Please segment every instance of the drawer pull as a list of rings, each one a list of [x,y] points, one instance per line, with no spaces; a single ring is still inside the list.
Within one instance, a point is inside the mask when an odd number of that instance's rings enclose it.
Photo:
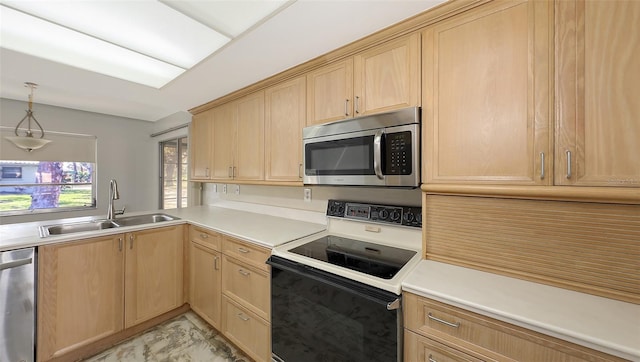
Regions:
[[[240,319],[244,321],[249,321],[249,318],[244,316],[242,313],[238,313],[237,316]]]
[[[220,257],[216,256],[214,258],[214,270],[219,270],[219,258]]]
[[[428,313],[428,317],[429,319],[446,325],[452,327],[457,328],[461,325],[460,324],[459,322],[455,323],[452,323],[441,319],[433,316],[431,313]]]
[[[250,252],[250,250],[245,249],[241,247],[238,247],[238,251],[241,253],[245,253],[245,254]]]
[[[201,233],[200,236],[202,239],[207,239],[209,236],[207,234]]]
[[[242,269],[237,270],[240,271],[238,272],[244,276],[249,276],[250,274],[250,272],[245,271]]]
[[[437,362],[437,360],[433,359],[431,353],[428,357],[428,362]]]

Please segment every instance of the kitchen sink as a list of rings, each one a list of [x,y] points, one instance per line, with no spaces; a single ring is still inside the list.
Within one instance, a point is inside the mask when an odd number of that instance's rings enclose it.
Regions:
[[[73,223],[69,223],[41,226],[39,228],[40,236],[44,238],[49,236],[73,233],[92,231],[129,226],[132,226],[157,223],[166,221],[179,220],[179,218],[164,214],[159,214],[148,214],[124,217],[112,220],[102,219]]]
[[[108,220],[91,220],[93,221],[73,223],[42,226],[40,228],[40,233],[41,237],[46,237],[52,235],[57,235],[80,232],[101,230],[105,229],[114,228],[118,227],[118,225]]]
[[[147,214],[143,215],[132,216],[117,218],[113,221],[119,226],[130,226],[161,222],[168,221],[177,220],[178,218],[164,214]]]

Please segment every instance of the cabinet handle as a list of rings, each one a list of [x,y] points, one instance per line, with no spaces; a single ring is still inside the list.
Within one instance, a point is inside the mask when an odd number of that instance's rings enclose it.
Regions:
[[[428,362],[436,362],[438,361],[433,358],[432,357],[431,353],[428,357]]]
[[[202,233],[201,232],[200,236],[202,239],[206,239],[210,236],[208,234]]]
[[[349,116],[348,107],[348,105],[349,99],[345,99],[345,116]]]
[[[356,96],[355,99],[355,113],[359,114],[360,113],[359,110],[359,96]]]
[[[446,325],[452,327],[457,328],[461,325],[460,324],[459,322],[455,323],[452,323],[438,318],[433,316],[431,313],[428,313],[428,318],[435,321]]]
[[[242,313],[238,313],[237,316],[240,319],[244,321],[249,321],[249,318],[244,316]]]
[[[235,178],[236,176],[236,168],[237,167],[233,166],[232,171],[232,178]]]
[[[234,177],[232,175],[233,170],[232,172],[232,166],[229,166],[228,169],[228,177],[230,178]]]
[[[208,167],[206,168],[205,169],[205,177],[207,177],[207,179],[210,175],[210,171]]]
[[[245,276],[249,276],[250,274],[251,273],[243,270],[244,269],[239,269],[238,271],[241,275]]]
[[[541,162],[541,166],[540,179],[544,179],[545,177],[545,156],[544,152],[541,152],[540,154]]]
[[[302,168],[303,164],[301,162],[299,165],[299,171],[298,176],[301,180],[303,176],[302,175]]]
[[[569,179],[572,177],[571,160],[571,151],[569,150],[566,151],[567,159],[567,171],[566,178]]]
[[[134,238],[134,234],[130,234],[129,239],[130,243],[129,247],[130,245],[130,250],[133,249],[133,243],[135,236]]]
[[[123,241],[122,237],[120,237],[118,238],[119,244],[119,251],[121,252],[123,249]]]
[[[219,258],[220,257],[216,256],[214,258],[214,270],[219,270]]]
[[[242,253],[246,254],[250,252],[250,250],[245,249],[241,247],[238,247],[238,251],[241,253]]]

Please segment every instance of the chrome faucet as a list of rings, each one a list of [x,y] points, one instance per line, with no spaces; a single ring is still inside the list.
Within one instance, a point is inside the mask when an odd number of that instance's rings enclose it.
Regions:
[[[117,183],[115,179],[110,179],[109,198],[109,204],[107,214],[107,219],[114,220],[116,215],[120,215],[124,214],[126,207],[121,210],[114,210],[114,200],[118,200],[120,198],[118,190]]]

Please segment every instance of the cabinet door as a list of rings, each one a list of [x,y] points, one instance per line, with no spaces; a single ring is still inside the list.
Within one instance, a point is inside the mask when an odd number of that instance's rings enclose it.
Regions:
[[[420,35],[416,33],[400,39],[388,42],[354,56],[354,116],[381,112],[401,108],[420,105]]]
[[[213,136],[212,129],[212,111],[207,111],[193,116],[190,132],[190,155],[189,153],[191,179],[196,180],[206,180],[210,178],[210,167],[212,154],[211,141]]]
[[[347,118],[353,116],[353,59],[351,58],[329,65],[308,73],[306,78],[307,86],[307,117],[306,124],[307,126],[335,121]]]
[[[125,292],[127,296],[125,306],[125,327],[127,328],[177,308],[184,304],[183,287],[183,233],[182,226],[167,227],[145,230],[126,234],[125,261]]]
[[[195,242],[191,242],[190,247],[190,281],[189,290],[190,294],[189,301],[191,308],[206,321],[217,329],[221,328],[220,321],[221,299],[221,266],[220,253],[207,248]]]
[[[549,64],[550,48],[550,17],[553,1],[511,1],[491,3],[474,9],[430,27],[423,34],[423,70],[424,76],[423,119],[423,179],[428,183],[496,183],[522,185],[544,185],[549,183],[550,158],[549,123],[551,109],[549,104],[550,70]]]
[[[264,92],[261,91],[245,97],[236,102],[237,108],[237,141],[234,161],[235,171],[234,175],[236,179],[243,180],[264,180]]]
[[[38,334],[37,353],[39,362],[61,355],[123,330],[123,310],[124,306],[123,285],[124,278],[123,235],[117,235],[74,242],[50,245],[39,247],[38,256]]]
[[[301,171],[302,163],[302,129],[305,123],[306,107],[305,88],[305,77],[299,77],[266,89],[265,94],[265,160],[266,172],[265,179],[269,181],[302,181]]]
[[[640,19],[640,1],[570,1],[556,2],[556,106],[557,112],[555,166],[555,185],[640,187],[640,30],[638,26]]]
[[[233,176],[233,164],[234,150],[236,145],[235,141],[236,127],[236,109],[234,103],[227,103],[213,109],[213,132],[212,149],[213,157],[211,179],[231,179]]]

